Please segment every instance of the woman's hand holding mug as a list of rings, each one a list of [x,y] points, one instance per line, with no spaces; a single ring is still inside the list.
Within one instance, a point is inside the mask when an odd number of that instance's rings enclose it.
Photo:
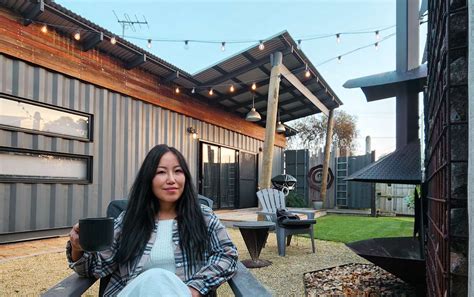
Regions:
[[[83,251],[79,241],[79,223],[76,223],[73,227],[69,234],[72,250],[72,260],[75,261],[79,260],[82,257]]]

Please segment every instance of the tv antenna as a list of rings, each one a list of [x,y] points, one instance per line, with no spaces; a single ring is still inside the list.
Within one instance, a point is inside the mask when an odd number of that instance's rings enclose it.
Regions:
[[[145,17],[145,16],[142,15],[143,19],[141,22],[135,14],[135,20],[132,20],[128,14],[124,12],[124,19],[120,19],[117,15],[113,9],[113,12],[116,18],[118,23],[122,26],[122,38],[124,38],[125,29],[128,28],[132,30],[133,32],[137,32],[136,31],[135,25],[138,25],[141,29],[141,25],[145,25],[149,28],[148,23]]]

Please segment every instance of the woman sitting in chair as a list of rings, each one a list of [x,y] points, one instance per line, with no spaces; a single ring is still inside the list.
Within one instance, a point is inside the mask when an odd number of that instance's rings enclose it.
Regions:
[[[199,204],[188,167],[181,153],[174,148],[163,145],[157,145],[147,155],[132,186],[127,209],[115,221],[114,241],[111,248],[101,252],[90,253],[83,251],[79,243],[79,224],[74,225],[70,233],[70,240],[67,245],[67,255],[69,266],[82,276],[101,278],[111,274],[111,279],[104,292],[104,296],[144,296],[158,296],[168,294],[174,296],[199,296],[207,294],[232,277],[236,269],[237,257],[237,249],[230,239],[223,225],[209,207]]]

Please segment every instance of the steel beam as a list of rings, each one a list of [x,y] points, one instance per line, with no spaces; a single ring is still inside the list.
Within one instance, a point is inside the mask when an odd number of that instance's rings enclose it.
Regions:
[[[147,57],[146,54],[141,54],[139,55],[131,61],[125,65],[125,68],[128,70],[135,68],[143,64],[147,61]]]
[[[31,24],[39,15],[43,13],[45,8],[44,5],[44,1],[42,0],[37,0],[36,3],[32,4],[34,6],[33,7],[24,13],[23,16],[24,18],[23,25],[27,26]]]
[[[94,34],[92,34],[94,35],[83,42],[82,49],[85,53],[86,52],[95,47],[104,40],[104,36],[103,32],[98,32]]]

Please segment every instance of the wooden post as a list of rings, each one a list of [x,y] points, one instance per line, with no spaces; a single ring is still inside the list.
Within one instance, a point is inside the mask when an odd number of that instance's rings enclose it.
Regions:
[[[371,215],[372,217],[376,217],[377,216],[376,209],[376,183],[370,183],[371,191],[370,190],[371,196]],[[371,163],[374,163],[375,161],[375,151],[369,152],[371,160],[370,158]]]
[[[332,108],[329,112],[327,127],[326,140],[324,152],[324,158],[322,176],[320,196],[323,203],[323,207],[325,207],[327,190],[327,181],[329,165],[330,157],[330,146],[332,142],[333,131],[334,121],[333,119],[334,111]]]
[[[275,52],[273,55],[269,86],[267,107],[266,130],[263,150],[262,173],[259,183],[260,190],[271,187],[271,180],[273,156],[275,139],[276,122],[278,106],[280,77],[282,61],[282,52]]]

